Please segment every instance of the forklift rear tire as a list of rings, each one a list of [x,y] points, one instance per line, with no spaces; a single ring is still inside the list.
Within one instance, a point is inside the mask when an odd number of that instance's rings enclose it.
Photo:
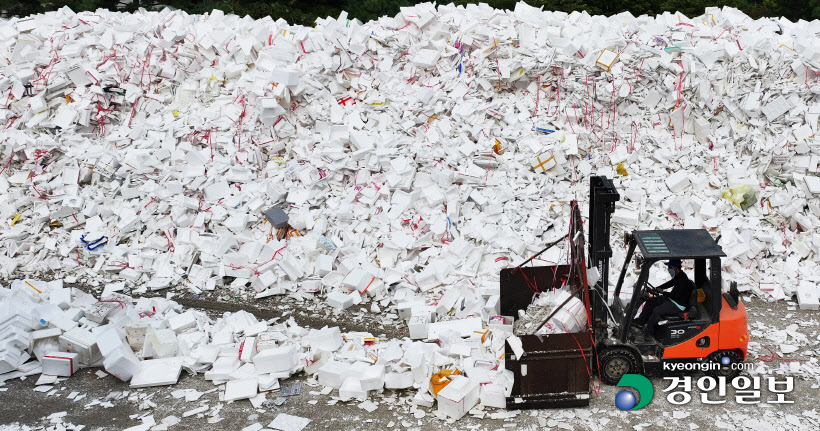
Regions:
[[[599,373],[602,381],[609,385],[616,385],[620,379],[625,374],[634,374],[638,372],[639,368],[639,363],[638,359],[632,351],[626,348],[620,347],[615,347],[604,350],[599,357],[600,366]]]
[[[740,355],[736,351],[730,350],[725,350],[712,353],[708,358],[708,361],[714,363],[721,364],[720,367],[710,371],[706,374],[712,377],[725,377],[730,382],[741,373],[740,367],[734,369],[729,365],[725,365],[721,362],[724,357],[728,358],[730,364],[738,364],[743,361]]]

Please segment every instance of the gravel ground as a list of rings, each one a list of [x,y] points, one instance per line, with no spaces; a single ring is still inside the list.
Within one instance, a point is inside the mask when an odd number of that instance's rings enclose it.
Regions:
[[[735,404],[731,386],[727,391],[727,403],[720,405],[704,405],[696,399],[686,406],[675,406],[668,403],[662,391],[667,385],[662,378],[652,378],[656,394],[650,405],[639,411],[623,412],[614,407],[614,396],[621,388],[604,386],[598,395],[593,395],[589,408],[523,411],[512,417],[513,412],[487,408],[483,419],[468,416],[457,422],[439,420],[434,414],[434,409],[418,408],[410,404],[413,392],[387,391],[370,397],[378,406],[372,413],[360,408],[358,402],[342,402],[320,392],[322,388],[303,375],[293,377],[303,382],[302,395],[291,397],[281,406],[271,405],[254,409],[248,401],[225,403],[219,401],[219,391],[211,392],[192,402],[174,398],[172,392],[182,389],[195,389],[201,392],[216,388],[210,381],[184,373],[178,384],[173,386],[130,390],[128,385],[111,376],[99,378],[94,374],[99,369],[84,369],[73,377],[55,385],[48,393],[34,391],[37,375],[24,380],[8,381],[0,390],[0,423],[16,429],[17,425],[48,426],[60,421],[84,426],[88,429],[123,429],[142,424],[141,417],[151,414],[157,423],[170,416],[177,416],[181,422],[168,428],[174,430],[199,430],[206,425],[235,431],[257,422],[267,426],[280,412],[312,419],[306,430],[352,430],[366,427],[376,430],[440,430],[645,429],[683,430],[702,429],[820,429],[820,413],[815,413],[820,397],[817,377],[795,378],[795,388],[789,397],[795,403],[788,405],[767,404],[765,387],[761,404],[747,406]],[[300,303],[283,297],[260,300],[219,297],[212,293],[198,299],[177,295],[174,299],[188,307],[195,307],[214,315],[243,308],[265,318],[294,316],[299,324],[307,326],[340,325],[343,330],[365,330],[382,337],[401,337],[406,326],[382,323],[379,315],[364,313],[359,317],[341,319],[309,302]],[[770,303],[755,299],[747,302],[751,324],[758,321],[773,329],[783,329],[788,325],[798,322],[800,331],[810,341],[791,357],[809,350],[820,351],[820,312],[788,310],[784,302]],[[183,417],[183,413],[204,405],[210,408],[204,413]],[[772,340],[753,336],[752,340],[775,349]],[[72,391],[86,395],[80,400],[67,399]],[[63,419],[49,420],[49,414],[67,412]],[[278,396],[278,390],[268,395],[270,401]]]

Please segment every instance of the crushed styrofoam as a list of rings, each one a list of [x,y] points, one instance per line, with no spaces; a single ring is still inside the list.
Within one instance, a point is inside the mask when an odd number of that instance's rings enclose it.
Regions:
[[[576,297],[572,297],[567,289],[563,288],[540,293],[536,296],[526,310],[522,311],[514,322],[513,333],[519,335],[577,332],[582,332],[587,326],[587,318],[585,306],[581,300]],[[554,312],[549,321],[544,320]]]

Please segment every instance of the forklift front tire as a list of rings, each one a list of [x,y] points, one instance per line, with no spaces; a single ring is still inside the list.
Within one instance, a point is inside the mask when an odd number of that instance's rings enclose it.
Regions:
[[[742,360],[741,356],[736,351],[730,350],[724,350],[712,353],[708,358],[709,363],[718,363],[720,366],[710,370],[707,375],[717,378],[720,377],[724,377],[730,382],[741,373],[740,367],[732,367],[731,364],[740,364]],[[728,362],[724,363],[724,358],[728,358]]]
[[[599,372],[601,380],[608,385],[616,385],[620,379],[625,374],[634,374],[638,372],[639,368],[639,360],[631,350],[623,347],[613,347],[603,351],[599,357],[600,367]]]

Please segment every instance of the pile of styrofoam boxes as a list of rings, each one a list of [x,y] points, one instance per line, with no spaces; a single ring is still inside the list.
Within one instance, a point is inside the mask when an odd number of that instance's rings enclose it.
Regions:
[[[372,25],[340,17],[317,20],[316,28],[295,27],[277,19],[246,20],[217,11],[199,17],[169,10],[126,15],[133,22],[152,23],[163,31],[142,33],[121,31],[115,14],[60,11],[9,21],[0,34],[10,62],[0,90],[9,96],[0,109],[6,132],[0,154],[1,245],[10,252],[0,259],[0,274],[75,271],[77,282],[123,282],[133,292],[181,287],[196,292],[224,287],[261,297],[276,295],[320,296],[340,311],[356,305],[394,317],[413,292],[417,300],[435,300],[466,279],[465,291],[493,282],[500,266],[513,264],[564,229],[571,198],[587,203],[585,180],[592,173],[612,176],[623,194],[613,217],[613,237],[625,230],[680,227],[713,229],[730,255],[725,267],[744,291],[753,291],[759,278],[789,277],[783,297],[794,295],[797,282],[820,274],[816,236],[820,223],[818,152],[814,137],[820,106],[800,96],[812,86],[815,23],[750,18],[732,8],[707,8],[702,18],[671,14],[637,18],[625,13],[610,17],[544,11],[519,3],[512,12],[487,7],[419,4]],[[743,211],[722,195],[740,186],[751,186],[756,204]],[[414,337],[441,316],[413,316]],[[62,199],[33,200],[44,193]],[[37,95],[26,96],[27,83]],[[486,306],[494,298],[481,294]]]
[[[0,83],[1,103],[0,192],[0,275],[11,280],[40,273],[70,281],[105,286],[101,299],[45,283],[11,283],[31,321],[31,331],[15,328],[9,339],[30,336],[31,348],[1,350],[13,373],[33,372],[25,353],[39,359],[70,349],[81,366],[100,364],[137,387],[176,381],[182,366],[204,372],[215,382],[242,381],[231,386],[231,400],[268,387],[301,368],[357,399],[379,385],[379,371],[363,380],[336,362],[360,367],[319,341],[303,344],[309,332],[292,322],[269,325],[241,312],[215,322],[162,299],[137,298],[147,290],[182,289],[195,293],[219,288],[259,298],[277,294],[316,299],[346,317],[363,309],[396,323],[406,319],[411,340],[435,340],[458,363],[499,352],[509,325],[499,314],[498,273],[568,231],[572,199],[586,215],[589,175],[611,176],[622,195],[613,216],[612,240],[633,229],[707,228],[722,239],[725,281],[737,281],[741,291],[771,299],[797,298],[803,308],[812,308],[820,275],[820,185],[816,139],[820,105],[804,95],[815,88],[817,22],[753,19],[733,8],[707,8],[700,18],[667,13],[652,17],[619,14],[610,17],[543,11],[519,2],[511,12],[482,5],[425,5],[409,7],[375,25],[341,17],[320,19],[313,29],[270,19],[250,20],[216,11],[198,16],[170,10],[129,14],[74,12],[66,8],[25,19],[12,18],[0,28],[7,63]],[[429,343],[370,343],[352,337],[339,349],[385,355],[384,388],[421,386],[432,363]],[[541,256],[542,264],[557,264],[567,259],[561,245]],[[610,280],[614,280],[626,254],[615,246]],[[140,33],[126,30],[136,24],[158,30]],[[417,402],[428,403],[432,395],[420,390]],[[270,372],[251,375],[250,365]]]
[[[10,307],[11,303],[3,303],[0,313],[0,375],[17,369],[23,364],[30,359],[30,355],[26,352],[29,348],[31,344],[31,318],[24,310],[15,310]]]

